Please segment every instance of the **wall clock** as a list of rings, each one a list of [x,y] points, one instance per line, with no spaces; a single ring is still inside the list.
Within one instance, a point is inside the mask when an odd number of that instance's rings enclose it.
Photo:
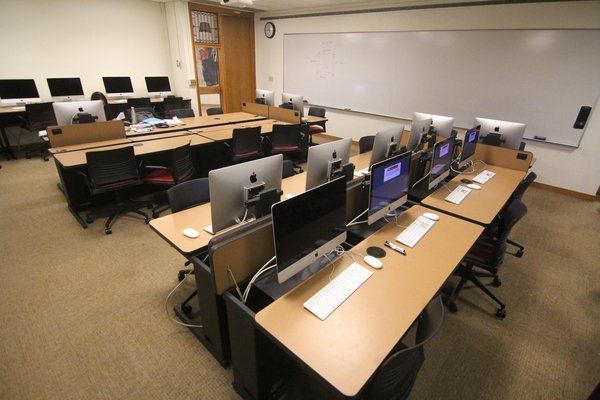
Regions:
[[[267,22],[264,27],[264,32],[266,37],[270,39],[274,37],[276,32],[276,30],[275,26],[273,22]]]

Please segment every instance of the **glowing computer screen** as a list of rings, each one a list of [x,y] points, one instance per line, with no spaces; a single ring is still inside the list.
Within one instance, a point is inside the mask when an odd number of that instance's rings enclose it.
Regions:
[[[371,168],[369,195],[368,224],[371,224],[383,217],[388,213],[403,205],[407,200],[409,188],[410,174],[411,152],[397,155],[373,165]]]
[[[428,186],[429,190],[433,189],[436,186],[449,175],[454,152],[455,138],[451,136],[442,141],[435,144],[433,150],[433,155],[431,163],[431,167]]]
[[[470,163],[471,163],[475,152],[479,136],[479,129],[476,127],[467,131],[464,138],[458,163],[458,168],[462,168],[466,167]]]

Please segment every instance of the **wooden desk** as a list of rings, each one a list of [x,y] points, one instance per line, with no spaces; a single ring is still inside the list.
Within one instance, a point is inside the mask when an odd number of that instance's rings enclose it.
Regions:
[[[390,250],[382,260],[384,265],[381,270],[370,269],[374,274],[323,322],[304,308],[302,304],[329,282],[331,267],[327,267],[296,288],[257,313],[256,324],[270,337],[286,349],[297,359],[319,375],[345,396],[355,396],[370,378],[397,342],[405,333],[467,252],[484,228],[450,216],[443,216],[414,248],[408,248],[406,257]],[[393,241],[403,228],[390,223],[354,248],[353,253],[366,254],[366,248],[375,245],[383,247],[384,240]],[[406,226],[428,209],[421,206],[415,206],[398,218],[398,225]],[[353,262],[350,257],[344,256],[336,261],[336,274]],[[365,265],[360,256],[355,256],[358,263]]]
[[[94,149],[122,144],[131,144],[133,141],[127,138],[123,138],[121,139],[117,139],[98,141],[86,143],[67,146],[52,148],[48,150],[52,153],[55,157],[61,153]]]
[[[524,177],[526,172],[521,170],[517,170],[490,165],[487,165],[485,169],[496,173],[496,175],[487,182],[481,186],[481,190],[472,190],[459,205],[443,200],[446,196],[460,184],[465,185],[459,181],[464,178],[472,179],[474,174],[459,174],[446,185],[436,190],[435,192],[423,199],[422,204],[430,208],[480,224],[489,225],[500,211]]]

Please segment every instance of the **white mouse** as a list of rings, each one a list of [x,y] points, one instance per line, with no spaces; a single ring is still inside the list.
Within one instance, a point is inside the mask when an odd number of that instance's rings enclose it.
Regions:
[[[196,238],[198,237],[200,233],[196,230],[192,228],[184,228],[182,234],[190,238]]]
[[[480,190],[481,188],[481,186],[476,184],[468,184],[467,186],[468,188],[476,190]]]
[[[430,212],[426,212],[421,215],[426,218],[434,221],[438,221],[440,218],[437,214],[429,213]]]
[[[368,255],[369,256],[365,256],[364,259],[365,263],[366,263],[373,268],[377,269],[381,269],[383,265],[383,263],[378,259],[372,256]]]

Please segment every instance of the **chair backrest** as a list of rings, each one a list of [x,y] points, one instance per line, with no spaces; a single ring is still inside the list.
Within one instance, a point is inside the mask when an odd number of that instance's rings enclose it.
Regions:
[[[210,201],[209,182],[208,178],[204,177],[190,180],[179,184],[171,188],[167,191],[170,207],[172,212],[176,212],[195,206],[206,203]]]
[[[376,135],[370,135],[368,136],[364,136],[359,139],[359,153],[361,154],[372,150],[374,144],[375,136]]]
[[[257,127],[241,128],[233,129],[232,138],[232,151],[234,156],[251,156],[262,152],[261,126]]]
[[[441,296],[436,296],[419,316],[415,342],[413,346],[407,347],[401,344],[397,345],[398,351],[393,351],[378,369],[366,392],[366,398],[374,400],[395,400],[406,399],[409,395],[424,360],[424,345],[435,336],[442,326],[444,314],[444,307]]]
[[[308,115],[310,116],[314,116],[324,118],[326,113],[326,111],[324,108],[316,107],[310,107],[308,111]]]
[[[137,122],[140,122],[148,118],[152,118],[156,117],[156,113],[155,115],[154,110],[152,107],[134,107],[136,116]],[[131,112],[131,108],[127,108],[124,113],[127,120],[132,122],[131,117],[132,119]]]
[[[175,184],[186,181],[190,179],[194,176],[195,172],[190,150],[190,142],[184,145],[173,149],[172,154],[172,172]]]
[[[492,259],[494,267],[498,267],[502,264],[506,251],[507,243],[506,243],[510,232],[514,226],[520,219],[526,215],[527,211],[526,205],[520,199],[513,199],[507,207],[504,208],[500,215],[499,221],[495,235]]]
[[[185,108],[185,103],[184,105],[183,97],[165,97],[163,101],[163,107],[165,116],[170,116],[172,110],[182,109]]]
[[[102,100],[105,105],[109,103],[108,102],[106,97],[103,92],[95,91],[97,92],[93,92],[90,99],[93,100]]]
[[[26,116],[29,129],[44,129],[49,126],[57,125],[57,123],[53,107],[52,102],[46,102],[42,103],[33,103],[25,105]]]
[[[516,199],[520,200],[523,196],[528,187],[534,182],[537,177],[537,175],[532,171],[528,173],[528,174],[519,184],[513,193],[511,197],[511,201]]]
[[[128,98],[127,101],[127,105],[130,107],[141,107],[151,107],[151,102],[150,98],[146,97],[141,97],[137,98]]]
[[[206,111],[207,115],[211,116],[212,115],[216,115],[223,114],[223,111],[221,107],[212,107],[214,108],[210,108],[206,109]]]
[[[282,177],[284,179],[291,176],[295,175],[294,164],[295,163],[291,160],[283,160]]]
[[[272,128],[271,141],[272,149],[276,151],[284,151],[288,150],[295,151],[300,147],[301,143],[302,135],[299,124],[291,124],[287,125],[281,124],[274,124]]]
[[[133,146],[101,151],[90,151],[86,152],[86,156],[89,182],[92,189],[97,190],[104,189],[108,190],[131,186],[142,183]]]
[[[181,108],[179,109],[173,109],[169,111],[169,115],[172,117],[184,118],[191,117],[195,117],[194,109],[190,108]]]

